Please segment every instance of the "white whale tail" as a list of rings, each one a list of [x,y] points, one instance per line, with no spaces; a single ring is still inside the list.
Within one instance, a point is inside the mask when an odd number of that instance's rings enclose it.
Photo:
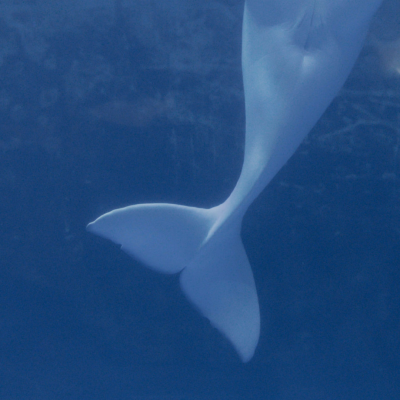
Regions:
[[[181,287],[186,296],[211,323],[217,329],[231,342],[244,363],[252,358],[259,339],[260,323],[258,299],[252,272],[240,236],[241,217],[237,222],[229,220],[215,230],[215,226],[221,214],[221,208],[206,209],[168,204],[142,204],[115,210],[107,213],[88,225],[87,230],[121,245],[121,249],[150,268],[163,273],[176,273],[182,271],[180,278]]]

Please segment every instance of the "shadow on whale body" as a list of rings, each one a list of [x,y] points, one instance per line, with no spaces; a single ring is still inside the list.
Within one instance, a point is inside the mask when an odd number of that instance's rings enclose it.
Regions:
[[[260,331],[260,316],[256,288],[250,265],[240,237],[242,219],[249,206],[291,156],[333,99],[345,81],[361,49],[371,19],[382,0],[248,0],[245,4],[243,25],[242,64],[245,96],[246,132],[244,161],[240,177],[232,193],[222,205],[208,209],[169,204],[139,204],[111,211],[103,215],[88,225],[87,230],[121,245],[121,249],[150,268],[163,273],[180,273],[180,285],[186,296],[196,307],[233,345],[243,362],[251,360],[258,343]]]

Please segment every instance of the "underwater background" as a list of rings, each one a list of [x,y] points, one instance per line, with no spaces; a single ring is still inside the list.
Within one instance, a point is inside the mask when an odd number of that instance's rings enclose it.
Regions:
[[[400,399],[400,2],[387,0],[373,22],[366,46],[344,88],[293,157],[251,207],[244,220],[242,236],[255,277],[260,303],[262,327],[260,342],[252,361],[243,365],[229,343],[194,310],[179,289],[178,277],[161,275],[147,269],[107,241],[86,232],[85,225],[109,210],[136,203],[167,202],[211,208],[225,199],[236,184],[242,163],[244,143],[244,103],[240,60],[243,1],[235,0],[0,0],[0,399],[5,400],[103,399],[164,400],[180,399],[357,400]]]

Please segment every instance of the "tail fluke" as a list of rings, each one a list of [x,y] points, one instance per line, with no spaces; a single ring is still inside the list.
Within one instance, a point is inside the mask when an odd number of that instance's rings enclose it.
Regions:
[[[240,237],[240,228],[224,232],[222,226],[222,230],[215,233],[200,250],[196,256],[181,273],[180,280],[182,290],[200,311],[233,345],[243,362],[249,361],[252,357],[258,342],[260,330],[260,320],[258,299],[252,271]]]
[[[103,215],[87,226],[87,230],[121,245],[121,249],[150,268],[163,273],[176,273],[182,270],[192,259],[206,237],[216,218],[213,209],[206,209],[169,204],[140,204],[111,211]]]
[[[164,273],[176,273],[182,271],[180,279],[182,289],[188,298],[211,323],[215,327],[230,340],[244,362],[250,360],[258,343],[260,324],[258,300],[252,272],[240,236],[240,223],[225,224],[210,233],[220,214],[219,208],[205,209],[168,204],[142,204],[115,210],[105,214],[87,226],[87,230],[121,245],[121,249],[151,268]]]

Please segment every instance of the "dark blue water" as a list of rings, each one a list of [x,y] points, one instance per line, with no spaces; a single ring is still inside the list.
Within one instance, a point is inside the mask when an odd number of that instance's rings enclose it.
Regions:
[[[242,236],[253,269],[260,300],[262,327],[261,339],[252,362],[243,365],[228,342],[190,306],[180,291],[177,276],[163,276],[148,270],[119,250],[117,246],[85,232],[85,225],[106,211],[131,204],[158,201],[208,207],[221,203],[233,188],[241,168],[244,140],[244,108],[240,65],[241,1],[183,2],[176,0],[168,3],[105,1],[96,4],[41,2],[3,2],[0,6],[0,267],[0,399],[270,399],[275,400],[392,399],[400,398],[400,230],[399,137],[400,88],[397,76],[384,74],[373,48],[367,47],[344,89],[299,150],[250,209],[244,221]],[[379,18],[375,26],[386,25]]]

